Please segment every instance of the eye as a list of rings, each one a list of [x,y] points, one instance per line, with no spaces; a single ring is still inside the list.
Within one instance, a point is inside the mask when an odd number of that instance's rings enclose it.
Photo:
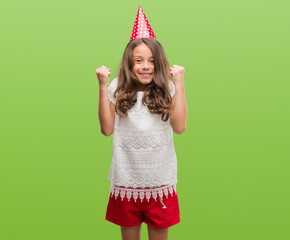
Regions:
[[[139,63],[142,61],[140,59],[136,59],[136,62]]]

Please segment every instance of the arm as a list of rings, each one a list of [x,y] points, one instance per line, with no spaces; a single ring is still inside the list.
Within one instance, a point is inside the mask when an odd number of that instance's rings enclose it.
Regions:
[[[172,99],[171,107],[170,108],[171,112],[170,117],[170,123],[174,132],[178,134],[180,134],[184,132],[186,127],[187,115],[187,107],[185,95],[184,80],[184,68],[180,66],[174,65],[170,70],[171,74],[173,77],[173,81],[175,85],[175,94],[173,98]]]
[[[95,70],[96,73],[99,81],[99,107],[98,112],[99,116],[99,120],[102,134],[106,136],[108,136],[112,134],[114,129],[115,113],[115,105],[111,103],[110,102],[108,96],[108,89],[109,81],[108,77],[110,76],[110,69],[109,69],[104,66],[101,67]]]
[[[115,114],[114,116],[115,110],[115,105],[108,101],[108,88],[101,88],[100,86],[99,91],[99,107],[98,112],[99,116],[99,120],[102,134],[106,135],[104,136],[110,136],[113,132],[114,128]]]

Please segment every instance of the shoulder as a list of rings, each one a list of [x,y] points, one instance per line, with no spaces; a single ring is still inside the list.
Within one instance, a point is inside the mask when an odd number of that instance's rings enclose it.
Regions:
[[[118,83],[118,78],[116,78],[112,80],[108,87],[108,89],[115,90],[116,90]]]
[[[114,94],[118,84],[118,79],[116,78],[112,80],[108,87],[108,91],[109,99],[114,105],[115,103],[115,99]]]
[[[175,94],[175,86],[172,80],[168,80],[168,84],[170,92],[171,97],[173,97]]]

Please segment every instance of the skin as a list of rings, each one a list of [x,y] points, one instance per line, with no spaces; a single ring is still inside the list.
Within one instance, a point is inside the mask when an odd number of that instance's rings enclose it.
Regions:
[[[172,128],[174,132],[178,134],[182,134],[185,131],[187,118],[187,107],[185,95],[184,78],[184,71],[185,71],[184,67],[176,65],[173,65],[173,67],[170,67],[170,72],[173,77],[173,81],[175,85],[175,94],[173,98],[172,97],[172,102],[170,107],[171,111],[170,118],[170,123]]]
[[[187,113],[187,107],[185,95],[184,80],[184,67],[176,65],[174,65],[169,69],[175,85],[175,94],[172,99],[171,108],[170,123],[172,128],[175,133],[180,134],[184,132],[186,127]],[[99,120],[101,128],[101,132],[106,136],[112,135],[114,129],[115,113],[115,105],[108,101],[108,92],[109,78],[111,74],[110,69],[105,66],[101,66],[95,70],[99,83]],[[142,43],[133,50],[133,54],[134,64],[132,70],[133,73],[137,78],[140,84],[138,90],[142,91],[146,85],[150,83],[153,79],[154,65],[154,61],[152,51],[146,44]],[[133,227],[121,227],[122,240],[140,240],[141,225]],[[162,229],[157,229],[148,225],[148,232],[149,240],[168,240],[168,228]]]
[[[139,90],[144,90],[145,86],[153,81],[154,66],[154,62],[153,55],[151,49],[145,44],[143,43],[134,48],[133,53],[133,62],[134,64],[132,69],[132,73],[136,76],[139,83]]]
[[[137,225],[139,226],[129,227],[121,227],[121,232],[122,240],[140,240],[141,230],[141,225]]]
[[[137,225],[139,226],[129,227],[121,227],[121,232],[122,240],[140,240],[141,230],[141,225]],[[159,229],[151,227],[152,226],[147,225],[148,233],[149,240],[166,240],[168,239],[168,235],[169,229],[167,228],[163,229]]]
[[[111,73],[110,70],[112,69],[105,67],[107,66],[102,66],[95,70],[95,72],[99,81],[99,107],[98,112],[99,116],[99,120],[101,128],[101,132],[106,136],[108,136],[112,134],[113,133],[115,117],[114,112],[115,114],[115,105],[108,101],[108,93],[109,77]]]

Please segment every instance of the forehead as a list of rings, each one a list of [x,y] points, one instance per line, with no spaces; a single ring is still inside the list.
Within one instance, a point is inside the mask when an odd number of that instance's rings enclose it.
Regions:
[[[133,57],[138,57],[136,56],[143,57],[153,57],[153,54],[151,50],[146,44],[143,43],[134,48],[133,53]]]

